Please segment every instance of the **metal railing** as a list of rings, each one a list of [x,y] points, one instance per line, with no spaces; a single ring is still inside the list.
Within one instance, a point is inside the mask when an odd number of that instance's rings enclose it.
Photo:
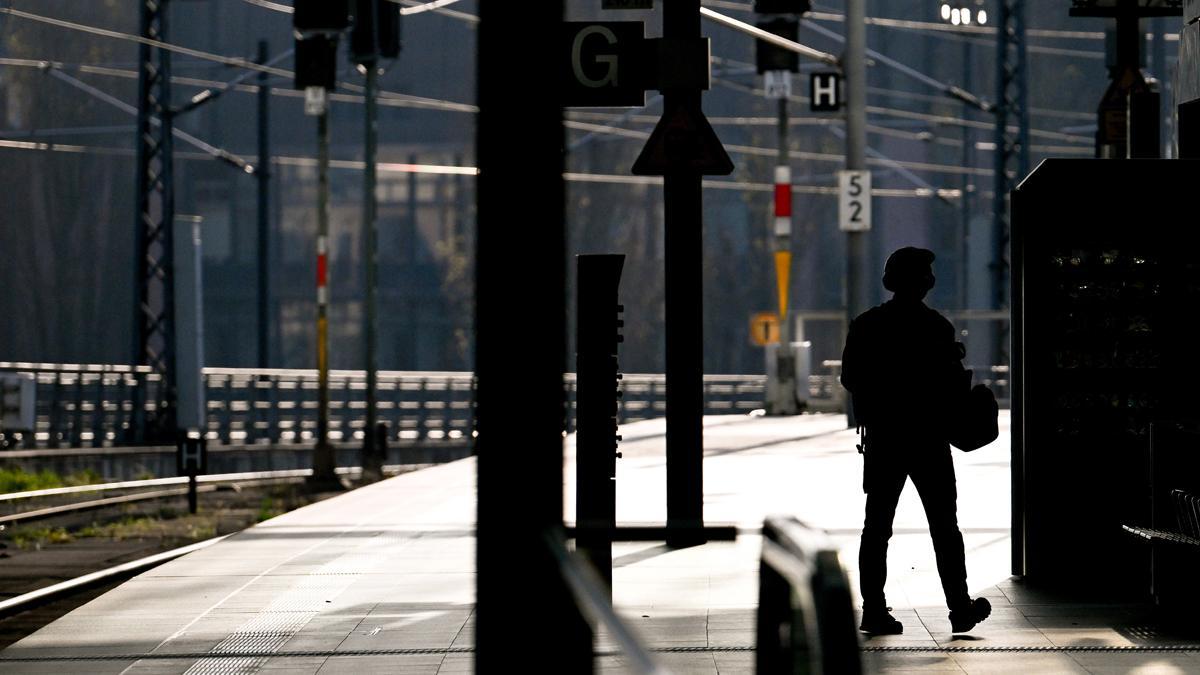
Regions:
[[[160,379],[145,366],[0,362],[0,372],[31,373],[36,379],[36,429],[32,432],[0,432],[0,449],[108,448],[144,445],[141,426],[156,398]],[[277,369],[204,368],[209,445],[270,446],[311,446],[317,427],[317,374],[315,370]],[[473,376],[470,372],[436,371],[380,371],[378,375],[378,416],[388,427],[388,441],[429,445],[467,442],[473,429]],[[360,442],[365,428],[365,371],[335,370],[330,373],[330,439],[335,443]],[[743,414],[765,407],[765,375],[704,375],[704,415]],[[666,378],[660,374],[624,374],[617,411],[619,424],[666,416]],[[809,379],[810,409],[841,412],[844,393],[838,380],[840,361],[825,360],[821,372]],[[975,367],[975,382],[990,385],[1003,407],[1008,399],[1007,366]],[[566,429],[574,432],[575,375],[569,372],[563,380],[568,402]]]
[[[1008,310],[945,309],[940,311],[954,326],[959,340],[970,344],[967,357],[971,362],[964,366],[973,373],[972,384],[983,384],[992,390],[1001,406],[1007,408],[1010,404],[1009,366],[1004,363],[988,365],[992,338],[979,337],[993,335],[999,326],[1007,330],[1011,318]],[[795,310],[791,312],[794,323],[794,334],[797,341],[812,340],[817,348],[814,352],[825,368],[832,370],[832,375],[818,376],[810,383],[814,398],[825,401],[839,397],[843,394],[836,378],[841,361],[830,357],[840,353],[845,340],[846,320],[845,310]]]
[[[757,654],[756,673],[832,673],[854,675],[862,672],[859,640],[854,621],[852,594],[836,548],[822,532],[809,528],[793,517],[771,517],[764,520],[757,622]]]
[[[142,423],[156,399],[160,378],[144,366],[0,362],[0,372],[26,372],[36,377],[36,429],[31,433],[0,432],[0,448],[98,448],[142,445]],[[210,445],[307,445],[313,443],[317,422],[317,374],[315,370],[275,369],[204,368],[207,415],[207,437]],[[426,444],[468,441],[473,428],[473,374],[466,372],[380,371],[378,375],[378,416],[388,426],[389,442],[416,442]],[[330,373],[330,440],[336,443],[362,440],[366,404],[364,371],[335,370]],[[762,407],[765,378],[760,375],[706,375],[704,379],[705,414],[744,414]],[[619,423],[665,416],[666,377],[653,374],[628,374],[623,377],[618,412]],[[568,401],[567,430],[574,431],[574,373],[564,378]]]
[[[616,613],[609,598],[610,591],[594,569],[579,554],[568,551],[565,540],[555,533],[548,533],[544,541],[556,563],[559,578],[552,581],[556,591],[569,596],[572,631],[569,645],[558,645],[573,668],[563,668],[568,672],[593,672],[596,635],[603,630],[618,647],[626,671],[640,675],[664,675],[669,672],[658,663],[639,637]]]

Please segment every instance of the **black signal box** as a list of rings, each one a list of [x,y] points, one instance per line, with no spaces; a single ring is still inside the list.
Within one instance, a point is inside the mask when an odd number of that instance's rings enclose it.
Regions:
[[[310,87],[322,87],[331,91],[336,87],[337,49],[338,42],[336,38],[323,35],[314,35],[310,37],[295,40],[295,76],[294,85],[296,89],[306,89]]]
[[[347,29],[350,25],[349,0],[294,0],[293,27],[300,34],[321,33],[338,33]]]
[[[401,21],[400,6],[388,0],[356,0],[355,15],[350,44],[352,57],[356,63],[369,63],[380,58],[391,59],[397,58],[401,50],[400,31]]]
[[[803,14],[811,10],[811,4],[810,0],[754,0],[753,12],[761,14],[793,14],[798,15]]]
[[[756,67],[759,74],[769,71],[778,71],[799,72],[799,56],[796,52],[785,49],[761,40],[756,40]],[[797,41],[798,37],[799,24],[797,19],[778,17],[757,24],[758,28],[792,41]]]

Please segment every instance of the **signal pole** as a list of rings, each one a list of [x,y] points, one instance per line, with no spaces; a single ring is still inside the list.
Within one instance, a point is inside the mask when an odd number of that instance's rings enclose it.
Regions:
[[[756,45],[756,70],[763,75],[766,96],[777,101],[778,156],[774,174],[773,252],[777,286],[779,337],[778,344],[766,344],[766,411],[773,415],[793,415],[799,412],[797,360],[789,317],[789,294],[792,257],[792,186],[788,143],[789,129],[788,101],[792,87],[792,74],[799,71],[799,54],[759,40]],[[756,0],[753,7],[756,13],[773,17],[756,23],[757,28],[795,42],[799,36],[799,16],[810,10],[811,4],[806,0],[774,1]]]
[[[269,104],[270,94],[266,72],[258,74],[258,160],[255,173],[258,188],[257,201],[257,302],[257,365],[261,370],[269,366],[270,307],[269,280],[270,194]],[[266,64],[268,60],[268,42],[260,41],[258,45],[258,63]]]
[[[327,101],[318,116],[318,223],[316,259],[317,271],[317,327],[318,402],[317,438],[314,450],[312,484],[330,488],[337,483],[335,469],[336,463],[334,450],[329,441],[329,378],[328,349],[328,243],[329,221],[328,207],[329,195],[329,145],[328,106]]]
[[[792,331],[789,318],[789,290],[792,255],[792,204],[790,158],[788,144],[789,119],[787,95],[778,98],[778,151],[774,177],[774,259],[776,275],[779,325],[779,344],[768,345],[767,374],[768,383],[767,412],[773,415],[793,415],[799,412],[797,402],[796,355],[792,346]],[[791,79],[790,71],[776,71],[776,77]]]
[[[667,527],[698,533],[703,524],[703,390],[702,289],[703,271],[702,229],[702,178],[701,174],[671,171],[664,176],[664,223],[666,358],[667,391],[666,395]],[[700,0],[674,0],[663,4],[663,35],[665,40],[698,39],[700,32]],[[701,110],[701,92],[697,87],[671,88],[664,91],[664,119],[682,108]],[[668,546],[679,547],[704,543],[703,534],[677,535],[668,535]]]
[[[372,60],[364,64],[366,70],[365,95],[365,153],[363,226],[365,231],[366,261],[365,333],[366,353],[366,413],[362,463],[364,480],[378,480],[382,478],[382,458],[378,455],[383,448],[378,448],[375,430],[377,423],[377,283],[378,274],[377,251],[377,209],[376,194],[377,174],[376,170],[378,137],[377,128],[377,89],[378,61]]]
[[[846,0],[846,34],[844,62],[845,84],[847,96],[846,125],[846,170],[865,170],[865,157],[866,135],[865,0]],[[847,331],[851,320],[866,310],[866,290],[863,283],[867,240],[865,231],[847,231],[846,297]],[[857,426],[853,409],[847,397],[848,427],[853,428]]]
[[[295,33],[295,87],[305,92],[305,115],[317,117],[318,147],[318,174],[316,260],[316,341],[318,380],[318,414],[312,474],[309,478],[309,488],[320,491],[343,489],[336,475],[336,455],[329,439],[328,259],[329,212],[329,92],[336,87],[338,36],[349,27],[349,5],[347,0],[295,0],[293,18]]]

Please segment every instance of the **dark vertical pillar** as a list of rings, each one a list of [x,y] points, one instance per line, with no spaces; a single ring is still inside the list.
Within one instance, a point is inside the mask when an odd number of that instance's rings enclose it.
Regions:
[[[995,148],[993,195],[993,300],[995,309],[1007,309],[1011,303],[1010,286],[1021,270],[1010,276],[1009,256],[1010,242],[1010,192],[1025,176],[1029,168],[1029,119],[1027,103],[1027,74],[1024,13],[1026,0],[1002,0],[998,19],[997,38],[997,89],[994,132]],[[1024,575],[1024,491],[1023,458],[1019,454],[1021,445],[1014,441],[1012,456],[1012,572],[1017,575]],[[996,322],[993,364],[1010,364],[1009,349],[1010,329],[1004,322]],[[1013,437],[1021,433],[1014,404]]]
[[[519,12],[509,3],[479,3],[478,58],[477,197],[475,350],[477,379],[476,448],[478,471],[476,672],[502,672],[527,661],[530,630],[549,651],[538,656],[562,672],[586,671],[593,660],[586,645],[564,664],[569,628],[579,626],[571,617],[572,604],[546,540],[562,526],[566,276],[564,210],[562,109],[556,79],[560,70],[554,38],[562,28],[562,0],[521,4]]]
[[[667,392],[666,397],[667,527],[692,529],[692,534],[679,533],[668,536],[668,545],[685,546],[704,542],[700,529],[703,524],[703,383],[702,294],[703,272],[701,176],[696,172],[671,172],[664,176],[665,335]],[[700,0],[672,0],[663,4],[663,33],[666,41],[700,38]],[[701,92],[695,88],[664,90],[664,119],[671,119],[681,108],[701,111]]]
[[[1152,63],[1152,74],[1158,80],[1159,108],[1157,114],[1159,138],[1158,143],[1159,152],[1158,157],[1171,157],[1167,149],[1169,142],[1168,126],[1171,115],[1169,109],[1171,103],[1170,90],[1171,75],[1167,67],[1166,61],[1164,17],[1156,17],[1151,20],[1151,29],[1153,40],[1151,49]]]
[[[846,35],[844,68],[847,99],[846,114],[846,170],[865,170],[866,134],[866,53],[865,0],[846,0]],[[867,259],[870,243],[870,232],[848,231],[846,241],[846,264],[845,297],[847,315],[845,325],[848,331],[850,322],[869,308],[869,292],[865,284],[869,269]],[[858,425],[851,402],[847,396],[847,422],[850,429]]]
[[[965,310],[969,307],[968,280],[968,247],[971,213],[971,174],[964,170],[961,180],[960,215],[961,239],[958,269],[959,280],[958,289],[958,307]],[[971,41],[964,39],[962,59],[963,65],[961,86],[965,89],[971,89],[973,74],[973,54]],[[962,125],[962,146],[961,161],[964,169],[972,166],[972,136],[970,126]],[[962,107],[962,115],[964,120],[970,119],[969,106],[965,101]]]
[[[363,219],[366,275],[364,331],[365,335],[366,413],[361,461],[364,480],[378,480],[382,478],[384,459],[376,447],[377,405],[377,332],[377,290],[378,280],[377,241],[378,237],[376,188],[377,184],[377,154],[378,138],[377,115],[377,96],[378,60],[372,59],[364,63],[366,70],[364,160],[365,158],[363,208]]]
[[[579,531],[577,549],[591,562],[607,585],[611,602],[612,574],[612,534],[597,531],[615,528],[615,483],[617,451],[617,419],[618,347],[621,323],[619,319],[618,291],[624,255],[577,255],[576,354],[576,508]]]

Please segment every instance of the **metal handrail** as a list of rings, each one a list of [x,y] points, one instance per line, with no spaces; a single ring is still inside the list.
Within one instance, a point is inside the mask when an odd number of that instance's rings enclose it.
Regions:
[[[70,486],[0,494],[0,503],[65,495],[116,491],[176,485],[186,485],[190,479],[186,476],[172,477]],[[312,468],[211,474],[201,474],[196,477],[196,482],[202,484],[229,483],[248,483],[306,478],[312,474]],[[358,466],[335,467],[336,474],[353,477],[361,473],[362,469]],[[385,474],[394,473],[402,468],[398,465],[388,465],[383,467]]]
[[[670,672],[655,662],[649,651],[642,642],[615,612],[608,598],[608,592],[596,572],[583,560],[567,551],[565,540],[558,533],[548,533],[545,542],[557,562],[560,575],[571,593],[575,604],[595,634],[596,627],[602,626],[607,629],[628,661],[624,666],[632,672],[648,675],[664,675]]]
[[[824,534],[790,517],[768,517],[764,522],[758,617],[758,672],[861,673],[858,634],[854,627],[852,597],[846,575],[835,547]]]
[[[187,476],[172,477],[79,485],[0,494],[0,502],[93,492],[101,492],[173,485],[185,485],[189,481]],[[196,480],[201,483],[305,477],[311,474],[312,469],[295,469],[268,471],[198,475]],[[359,467],[338,467],[339,472],[351,473]]]
[[[0,362],[0,372],[32,372],[38,379],[36,429],[32,432],[2,433],[0,447],[41,448],[142,446],[141,424],[153,411],[160,380],[144,366],[13,362]],[[317,371],[306,369],[270,369],[205,367],[207,440],[213,445],[279,446],[299,447],[311,442],[315,430]],[[467,372],[427,371],[379,371],[379,420],[388,423],[390,440],[398,442],[443,443],[470,439],[474,426],[474,373]],[[358,370],[331,371],[331,442],[350,441],[363,434],[366,372]],[[764,375],[705,375],[706,414],[746,413],[763,406]],[[663,416],[665,412],[665,377],[660,374],[626,373],[618,414],[620,423]],[[563,384],[570,401],[576,384],[575,373],[566,373]],[[573,406],[568,406],[568,431],[573,430]]]

